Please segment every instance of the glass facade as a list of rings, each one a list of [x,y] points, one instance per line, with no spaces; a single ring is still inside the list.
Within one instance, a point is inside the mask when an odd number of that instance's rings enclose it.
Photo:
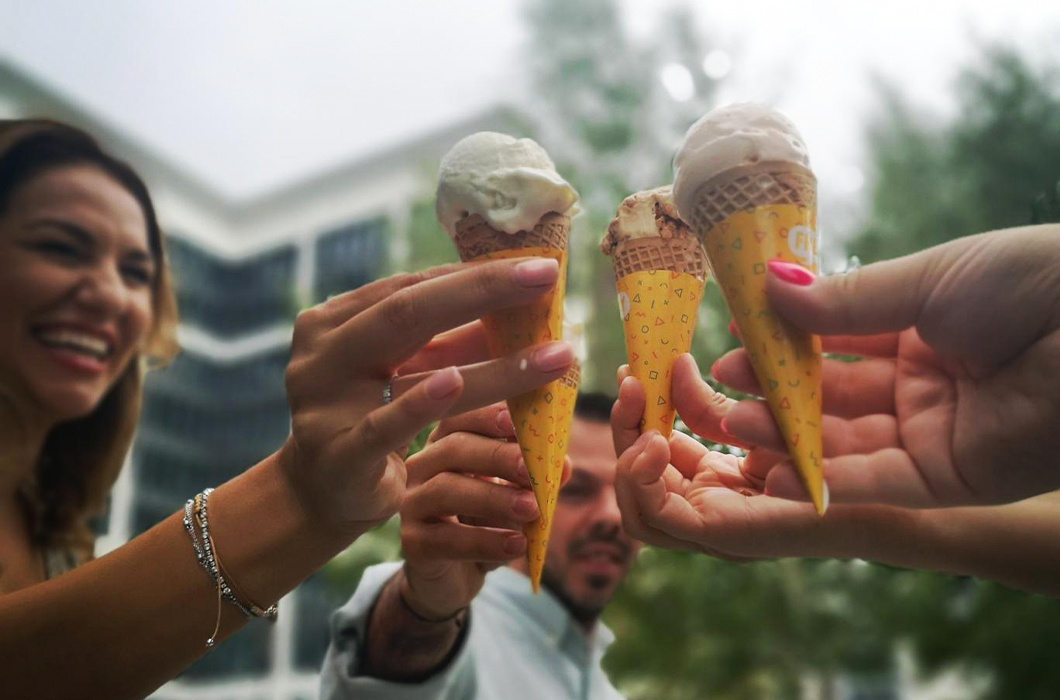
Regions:
[[[361,286],[379,275],[383,266],[385,255],[384,242],[386,223],[382,218],[345,226],[325,233],[316,241],[316,272],[314,282],[314,302],[320,302],[329,297]]]
[[[290,319],[294,313],[294,276],[296,253],[292,246],[284,246],[243,261],[225,261],[179,238],[171,238],[167,249],[177,289],[178,306],[183,320],[220,338],[229,338],[254,332]]]

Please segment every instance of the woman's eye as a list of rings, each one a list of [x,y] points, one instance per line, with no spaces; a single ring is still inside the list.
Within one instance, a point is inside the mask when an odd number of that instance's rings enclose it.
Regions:
[[[150,271],[144,268],[135,266],[131,266],[123,269],[123,273],[127,278],[132,280],[138,284],[147,285],[152,281],[152,275]]]
[[[34,245],[36,249],[48,254],[64,257],[76,257],[80,252],[73,244],[60,241],[41,241]]]

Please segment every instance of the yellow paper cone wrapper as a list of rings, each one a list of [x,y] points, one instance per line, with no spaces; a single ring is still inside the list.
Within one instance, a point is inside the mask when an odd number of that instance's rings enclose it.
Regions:
[[[646,403],[640,432],[655,429],[667,438],[671,435],[675,414],[671,394],[672,369],[675,358],[690,350],[696,322],[697,308],[703,292],[704,281],[690,274],[661,269],[629,273],[616,281],[620,311],[623,322],[627,360],[632,374],[644,386]]]
[[[709,229],[702,238],[712,270],[730,309],[755,372],[793,460],[818,512],[823,514],[828,502],[822,472],[821,399],[821,347],[820,338],[793,327],[773,312],[765,294],[766,262],[776,259],[799,264],[818,274],[818,236],[815,207],[784,203],[735,211]]]
[[[527,558],[534,592],[538,590],[567,448],[577,389],[564,377],[533,391],[511,398],[507,402],[523,457],[527,467],[541,516],[524,527],[528,542]],[[531,247],[493,251],[474,259],[485,260],[520,257],[550,257],[559,260],[559,278],[553,290],[526,306],[491,314],[483,319],[493,357],[500,357],[544,342],[561,340],[567,259],[566,251],[553,248]]]
[[[508,402],[518,438],[541,514],[538,519],[524,525],[523,532],[527,539],[528,568],[534,594],[538,592],[546,555],[568,445],[580,371],[576,365],[564,378],[536,391],[525,394]]]

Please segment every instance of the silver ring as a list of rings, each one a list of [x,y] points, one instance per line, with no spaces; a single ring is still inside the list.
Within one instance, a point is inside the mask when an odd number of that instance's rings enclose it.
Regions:
[[[393,398],[392,391],[392,386],[393,382],[397,375],[390,377],[385,384],[383,390],[383,406],[391,403]]]

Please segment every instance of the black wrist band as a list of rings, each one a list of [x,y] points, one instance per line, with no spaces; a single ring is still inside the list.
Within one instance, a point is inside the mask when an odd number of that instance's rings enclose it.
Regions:
[[[397,596],[402,606],[407,613],[420,622],[427,624],[445,624],[456,621],[458,626],[463,626],[463,615],[468,609],[466,606],[459,609],[451,615],[441,619],[432,619],[424,617],[412,608],[404,597],[401,586],[398,586]]]

